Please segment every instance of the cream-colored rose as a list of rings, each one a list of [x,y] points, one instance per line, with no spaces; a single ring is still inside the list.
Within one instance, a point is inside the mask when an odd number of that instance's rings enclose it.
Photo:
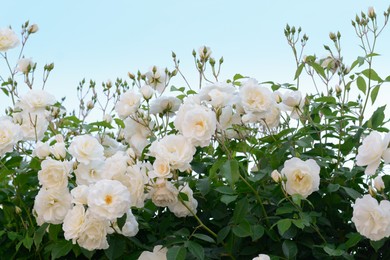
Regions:
[[[23,111],[28,112],[42,112],[46,110],[46,107],[55,104],[56,100],[55,97],[46,91],[45,90],[31,89],[21,97],[20,101],[18,102],[16,106],[21,108]]]
[[[21,111],[23,112],[15,113],[13,115],[14,122],[20,124],[23,135],[23,140],[27,140],[36,141],[42,140],[47,129],[49,125],[49,120],[48,122],[49,117],[47,111],[31,112]]]
[[[138,226],[138,222],[137,222],[135,217],[130,209],[129,209],[126,214],[126,221],[123,227],[121,231],[115,221],[113,226],[116,232],[123,235],[128,237],[132,237],[136,235],[137,234],[139,230]]]
[[[178,191],[176,187],[170,182],[164,179],[158,179],[156,183],[153,186],[152,190],[150,191],[150,195],[152,199],[152,202],[157,206],[162,207],[171,206],[177,203],[178,199],[177,197],[179,192]]]
[[[122,144],[113,138],[108,135],[103,135],[105,136],[101,137],[101,144],[103,145],[104,149],[104,156],[106,157],[110,157],[117,153],[119,151],[126,151],[126,147]]]
[[[100,180],[105,179],[105,173],[103,170],[104,165],[104,161],[98,161],[100,162],[95,162],[87,165],[82,163],[79,163],[74,171],[76,177],[76,181],[77,185],[87,185],[93,184]]]
[[[113,220],[122,216],[130,208],[131,204],[131,197],[130,193],[127,189],[121,182],[114,180],[102,180],[89,187],[88,200],[88,206],[91,213],[102,219]]]
[[[17,47],[20,42],[18,37],[14,31],[13,31],[9,28],[0,28],[0,52],[4,52],[9,50],[10,49]]]
[[[36,144],[35,148],[32,154],[34,156],[38,157],[39,159],[43,159],[50,155],[51,154],[50,149],[49,143],[45,142],[38,141]]]
[[[246,113],[254,113],[262,115],[266,113],[276,102],[272,95],[272,92],[267,88],[260,86],[258,82],[254,79],[249,79],[243,83],[239,91],[240,100],[243,107]]]
[[[50,188],[66,188],[68,184],[68,175],[70,174],[72,163],[65,161],[59,161],[48,158],[41,162],[41,169],[38,173],[38,178],[40,185],[47,189]]]
[[[374,178],[374,186],[376,189],[376,190],[380,192],[381,191],[385,188],[385,185],[381,175],[378,175],[378,176]]]
[[[215,113],[211,110],[204,106],[196,104],[190,103],[185,103],[180,107],[175,120],[174,123],[175,126],[184,137],[190,139],[194,146],[204,147],[209,145],[212,137],[215,132],[217,122]]]
[[[88,211],[86,215],[85,221],[79,233],[79,237],[77,243],[82,247],[90,251],[100,249],[106,249],[110,246],[107,241],[107,230],[108,232],[110,222],[109,221],[96,218],[91,214]]]
[[[131,115],[133,115],[138,109],[140,105],[141,97],[139,94],[132,90],[128,90],[127,92],[123,93],[120,97],[119,101],[117,102],[115,106],[115,110],[118,114],[118,116],[124,119]]]
[[[34,210],[36,214],[40,224],[46,223],[57,224],[61,224],[71,207],[71,196],[67,188],[63,188],[59,189],[57,188],[53,188],[49,189],[41,188],[36,197],[35,196]]]
[[[197,212],[197,208],[198,204],[197,200],[193,197],[193,192],[191,188],[190,188],[188,184],[183,185],[185,186],[180,186],[178,190],[182,193],[186,194],[188,198],[188,201],[177,201],[175,204],[167,206],[172,213],[174,213],[176,217],[182,217],[193,216],[192,212],[193,213],[196,214]],[[183,205],[183,204],[183,203],[187,205]]]
[[[300,194],[305,198],[315,191],[319,190],[320,178],[320,168],[316,162],[312,159],[304,161],[295,157],[288,160],[284,163],[284,167],[281,172],[282,176],[287,179],[285,183],[284,182],[284,187],[287,193],[291,195],[296,194]]]
[[[23,58],[19,60],[17,66],[16,70],[25,74],[29,73],[34,66],[34,62],[30,59],[26,58]]]
[[[75,244],[77,240],[85,222],[86,218],[86,213],[83,205],[79,204],[75,205],[71,210],[70,209],[64,219],[62,227],[64,234],[65,239],[70,240],[72,240],[73,244]]]
[[[166,260],[167,258],[167,253],[168,249],[166,248],[164,248],[160,245],[156,245],[153,250],[153,252],[145,251],[144,250],[140,256],[139,256],[138,260]]]
[[[198,53],[199,57],[201,61],[205,61],[210,58],[210,57],[212,53],[211,49],[210,48],[210,47],[205,46],[201,46],[200,48],[199,46]]]
[[[277,183],[279,183],[282,179],[282,175],[276,170],[274,170],[271,174],[272,179]]]
[[[168,161],[166,160],[160,159],[156,159],[153,164],[153,170],[150,174],[152,178],[156,177],[161,178],[168,178],[172,177],[170,166]]]
[[[212,85],[207,86],[204,88],[199,92],[199,96],[200,100],[205,101],[214,107],[217,108],[223,107],[227,105],[232,105],[237,102],[236,89],[231,83],[225,83],[217,82]]]
[[[85,185],[79,185],[77,186],[71,190],[72,199],[72,203],[76,205],[86,205],[88,204],[88,200],[89,186]]]
[[[376,171],[380,164],[382,156],[386,152],[389,142],[387,135],[384,139],[383,139],[380,133],[376,131],[372,131],[363,141],[361,145],[360,145],[358,149],[358,153],[356,157],[356,164],[359,166],[367,166],[365,170],[365,174],[369,176],[374,175]]]
[[[303,111],[304,101],[304,99],[300,91],[288,91],[283,94],[281,108],[287,111],[291,111],[290,117],[298,120]]]
[[[130,145],[133,150],[135,151],[137,156],[141,156],[143,150],[149,143],[148,139],[147,139],[151,134],[151,130],[154,126],[153,122],[144,122],[143,119],[139,119],[139,121],[137,121],[132,118],[128,118],[124,121],[125,127],[124,132],[124,136],[126,140]]]
[[[270,257],[268,255],[264,254],[259,254],[258,256],[252,259],[253,260],[270,260]]]
[[[53,156],[57,159],[60,160],[65,158],[66,156],[66,148],[65,143],[61,142],[58,142],[56,143],[50,147],[50,151]]]
[[[355,225],[358,232],[362,235],[370,239],[370,240],[377,241],[383,238],[390,236],[390,202],[386,200],[382,200],[379,205],[377,200],[373,198],[369,195],[365,195],[361,198],[358,198],[355,202],[353,209],[353,215],[352,220]]]
[[[178,111],[179,108],[181,103],[181,100],[175,97],[169,96],[161,96],[156,99],[153,100],[150,105],[150,113],[154,115],[161,114],[168,114],[169,116],[173,116],[174,112]]]
[[[126,173],[128,165],[127,162],[129,158],[125,152],[119,151],[112,156],[106,159],[103,169],[104,178],[107,179],[115,179],[115,177],[113,177],[119,175],[123,175]]]
[[[154,89],[149,85],[145,84],[147,85],[143,85],[140,89],[140,92],[145,100],[148,100],[152,98],[154,93],[155,93]]]
[[[15,144],[22,139],[22,133],[21,128],[19,125],[15,124],[11,121],[11,118],[5,117],[1,117],[0,120],[0,157],[4,155],[6,153],[12,151]]]
[[[78,161],[87,165],[95,161],[100,161],[104,160],[104,147],[100,144],[98,140],[90,135],[81,135],[75,137],[70,145],[68,150],[71,155],[77,159]]]

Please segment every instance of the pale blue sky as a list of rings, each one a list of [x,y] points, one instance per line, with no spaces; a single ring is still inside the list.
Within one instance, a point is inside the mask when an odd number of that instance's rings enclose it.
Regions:
[[[31,57],[41,68],[46,63],[55,62],[55,68],[48,82],[47,90],[55,94],[58,99],[67,94],[69,100],[75,97],[77,83],[83,78],[95,79],[98,83],[118,77],[127,78],[127,72],[146,71],[151,65],[172,68],[171,51],[175,51],[181,62],[183,72],[196,84],[191,51],[202,45],[210,46],[216,59],[223,55],[225,61],[221,79],[231,78],[236,73],[251,76],[261,81],[292,82],[295,70],[294,59],[284,37],[283,30],[286,24],[299,26],[310,36],[305,54],[316,54],[320,57],[324,55],[323,44],[331,44],[328,35],[330,31],[340,31],[346,61],[352,62],[355,57],[361,54],[351,21],[359,11],[366,11],[369,6],[373,6],[381,18],[388,5],[387,1],[334,1],[247,1],[207,0],[189,1],[170,0],[162,1],[100,1],[96,0],[40,1],[21,1],[15,0],[2,3],[0,18],[0,27],[12,26],[16,31],[20,32],[20,25],[26,20],[39,25],[39,32],[32,37],[25,51],[25,57]],[[378,58],[377,70],[387,76],[390,72],[390,26],[383,34],[377,46],[377,51],[383,55]]]

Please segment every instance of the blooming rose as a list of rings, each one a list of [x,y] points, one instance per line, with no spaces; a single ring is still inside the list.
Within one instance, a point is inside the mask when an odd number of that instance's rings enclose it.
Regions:
[[[175,120],[174,123],[175,126],[183,136],[190,139],[192,143],[196,146],[204,147],[209,145],[212,137],[215,132],[217,122],[215,113],[211,110],[201,105],[190,102],[185,103],[180,107]]]
[[[390,236],[390,202],[386,200],[382,200],[378,205],[378,201],[369,195],[364,195],[363,198],[358,198],[355,202],[353,209],[353,215],[352,220],[354,223],[358,232],[371,240],[377,241],[382,239],[382,238]]]
[[[302,98],[302,95],[300,91],[288,91],[283,94],[282,99],[282,107],[284,110],[291,111],[290,117],[295,119],[299,119],[299,117],[302,113],[304,104],[304,98]]]
[[[119,233],[119,234],[123,234],[125,236],[130,237],[134,236],[138,233],[139,229],[138,227],[138,223],[135,218],[135,217],[130,209],[129,209],[126,214],[126,221],[124,225],[120,231],[119,227],[117,225],[116,221],[113,226],[114,226],[115,231]]]
[[[88,200],[89,186],[85,185],[79,185],[77,186],[71,190],[72,199],[72,203],[76,204],[76,205],[80,204],[81,205],[86,205],[88,204]]]
[[[141,155],[143,150],[149,143],[150,142],[146,139],[151,135],[151,130],[149,129],[153,129],[153,123],[151,122],[143,122],[141,118],[140,120],[139,118],[140,122],[138,122],[132,118],[128,118],[124,121],[125,127],[124,132],[124,136],[126,140],[130,145],[136,153],[137,157]]]
[[[66,150],[65,143],[63,142],[58,142],[56,143],[50,147],[50,151],[53,156],[57,159],[60,160],[65,158],[66,156]]]
[[[43,159],[50,155],[51,153],[49,144],[47,142],[43,142],[39,141],[36,144],[35,149],[33,151],[32,155],[38,157],[39,159]]]
[[[300,194],[305,198],[315,191],[319,190],[320,176],[320,168],[316,162],[312,159],[304,161],[295,157],[288,160],[284,163],[284,167],[281,172],[282,176],[284,176],[287,181],[283,184],[288,194],[292,195],[295,194]]]
[[[12,151],[13,147],[16,143],[22,139],[22,133],[21,128],[19,125],[15,124],[11,121],[11,118],[5,117],[1,117],[0,120],[0,157],[2,156],[6,153]]]
[[[90,135],[81,135],[75,137],[69,147],[69,153],[78,160],[78,161],[87,165],[94,161],[100,161],[104,160],[104,153],[103,155],[104,150],[103,146],[100,144],[98,140]]]
[[[238,135],[237,131],[233,129],[233,125],[237,125],[241,124],[241,119],[240,115],[233,110],[232,106],[225,106],[220,110],[221,112],[218,118],[217,128],[220,130],[224,131],[225,134],[227,138],[236,138],[239,136]]]
[[[86,216],[85,221],[79,233],[79,237],[76,242],[82,247],[90,251],[97,249],[106,249],[110,246],[107,241],[107,234],[109,227],[110,221],[104,220],[97,218],[89,212],[87,212]]]
[[[95,184],[90,187],[88,195],[88,202],[89,210],[98,217],[104,219],[113,220],[120,217],[130,208],[131,204],[131,200],[130,193],[124,185],[118,181],[114,180],[101,180]]]
[[[170,166],[168,161],[167,160],[159,159],[158,158],[154,161],[153,165],[153,169],[152,174],[153,172],[153,177],[164,178],[168,178],[172,176]]]
[[[270,257],[268,255],[264,254],[259,254],[258,256],[252,259],[253,260],[270,260]]]
[[[359,166],[363,166],[367,165],[365,172],[366,175],[370,176],[374,174],[379,166],[381,161],[381,157],[384,155],[387,150],[389,143],[390,136],[388,133],[383,139],[380,133],[376,131],[372,131],[363,141],[361,145],[360,145],[358,149],[358,153],[356,157],[356,164]]]
[[[70,240],[72,239],[73,244],[75,244],[77,239],[78,239],[80,232],[81,232],[86,219],[86,213],[83,205],[79,204],[75,205],[71,210],[70,209],[64,219],[62,227],[64,232],[64,235],[65,239]]]
[[[16,47],[20,42],[18,37],[14,31],[13,31],[9,28],[0,28],[0,51],[4,52]]]
[[[166,76],[165,71],[155,66],[154,66],[145,74],[148,81],[148,84],[160,93],[160,94],[164,92],[166,85]]]
[[[147,100],[151,99],[154,93],[154,89],[149,85],[145,84],[147,85],[143,85],[140,89],[141,90],[139,90],[145,100]]]
[[[112,156],[106,159],[102,171],[106,179],[112,179],[113,177],[114,176],[118,175],[122,175],[126,173],[127,167],[128,167],[127,162],[129,158],[125,152],[119,151]]]
[[[115,106],[115,110],[118,114],[118,116],[124,119],[125,118],[129,116],[134,114],[138,109],[140,104],[141,98],[139,94],[132,90],[128,90],[127,92],[123,93],[120,97],[119,101],[117,102]]]
[[[113,138],[108,135],[104,135],[101,139],[101,144],[103,145],[104,149],[104,156],[106,157],[110,157],[112,156],[119,151],[126,151],[126,147],[117,141]]]
[[[378,175],[378,176],[374,178],[374,186],[378,191],[382,191],[385,187],[384,180],[383,182],[382,176]]]
[[[224,83],[218,82],[211,85],[207,86],[204,88],[199,92],[199,96],[200,100],[203,100],[210,104],[214,107],[216,108],[221,107],[223,107],[227,105],[231,105],[237,102],[236,97],[236,90],[232,83]]]
[[[140,256],[139,256],[138,260],[166,260],[167,258],[167,248],[164,248],[160,245],[156,245],[153,250],[153,252],[145,251],[144,250]]]
[[[197,200],[193,197],[193,192],[191,188],[190,188],[188,184],[183,185],[185,186],[180,186],[178,190],[182,193],[186,194],[188,198],[188,201],[177,201],[177,203],[168,206],[170,211],[174,213],[176,217],[185,217],[194,215],[192,213],[196,214],[197,212],[197,208],[198,204]],[[185,202],[186,206],[182,204]],[[191,211],[188,210],[191,209]]]
[[[34,210],[36,214],[38,224],[41,225],[44,223],[58,224],[62,223],[67,213],[71,207],[71,196],[67,188],[53,188],[49,189],[41,188],[36,197],[35,196]]]
[[[55,104],[56,100],[54,96],[44,90],[32,89],[22,96],[20,100],[16,105],[18,107],[27,112],[44,112],[46,109],[46,107]]]
[[[260,86],[255,79],[248,79],[241,87],[239,93],[241,103],[246,113],[254,113],[260,115],[260,116],[266,114],[269,110],[276,102],[272,95],[272,92],[267,88]]]
[[[26,74],[34,67],[34,63],[31,59],[25,58],[23,58],[19,60],[17,66],[16,70],[25,74]]]
[[[150,195],[152,199],[152,202],[157,206],[162,207],[171,206],[177,203],[178,199],[177,197],[179,192],[173,184],[165,179],[158,179],[156,183],[153,186],[152,190],[150,191]]]
[[[191,167],[190,164],[196,151],[195,147],[192,145],[188,139],[181,135],[167,135],[160,140],[153,142],[150,148],[150,155],[156,157],[156,159],[161,160],[168,162],[172,169],[178,169],[181,171],[185,171]]]
[[[41,169],[38,173],[38,179],[40,184],[45,188],[66,188],[68,184],[68,176],[70,173],[72,165],[70,162],[64,161],[59,161],[48,158],[41,162]]]
[[[37,141],[42,140],[47,129],[49,125],[48,115],[45,111],[33,112],[21,111],[23,112],[14,113],[13,116],[14,122],[20,124],[23,135],[23,140],[30,140]]]
[[[168,114],[169,116],[173,116],[174,112],[178,111],[179,108],[181,103],[181,100],[175,97],[169,96],[161,96],[151,102],[150,107],[150,113],[154,115],[161,114]]]
[[[86,185],[93,184],[100,180],[105,179],[105,173],[103,169],[104,163],[104,161],[98,161],[100,162],[95,162],[87,165],[82,163],[78,164],[77,168],[74,171],[76,177],[76,181],[77,185]]]

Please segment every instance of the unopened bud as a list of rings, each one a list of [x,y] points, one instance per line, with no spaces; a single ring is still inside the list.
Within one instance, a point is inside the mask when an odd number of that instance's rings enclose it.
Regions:
[[[342,90],[339,85],[337,85],[335,86],[336,94],[341,94]]]
[[[368,17],[372,19],[376,18],[376,14],[374,8],[373,7],[369,7],[368,12]]]
[[[333,41],[334,41],[338,38],[336,38],[336,34],[332,32],[329,33],[329,38]]]
[[[109,123],[109,125],[112,121],[112,116],[108,114],[104,114],[103,117],[103,121]]]
[[[375,189],[374,191],[373,189],[370,185],[369,187],[368,191],[369,189],[369,194],[373,197],[377,196],[376,195]]]
[[[382,177],[383,176],[378,176],[374,178],[374,185],[375,189],[379,192],[381,192],[385,187]]]
[[[87,108],[88,110],[92,110],[94,108],[94,104],[92,100],[91,100],[87,102]]]
[[[28,33],[31,34],[36,33],[39,29],[38,25],[36,24],[32,24],[28,29]]]
[[[16,214],[20,214],[22,211],[22,209],[20,207],[16,206],[15,207],[15,212]]]
[[[152,97],[154,93],[154,89],[149,85],[143,85],[140,89],[140,91],[145,100],[149,100],[151,97],[152,99]]]
[[[282,178],[281,174],[276,170],[274,170],[271,174],[272,179],[277,183],[281,182]]]

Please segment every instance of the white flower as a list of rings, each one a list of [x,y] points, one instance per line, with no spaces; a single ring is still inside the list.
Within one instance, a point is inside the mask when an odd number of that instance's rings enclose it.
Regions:
[[[267,88],[260,86],[255,79],[249,79],[243,83],[239,91],[240,100],[245,112],[248,113],[254,113],[260,116],[266,114],[272,106],[276,104],[276,102],[272,95],[272,92]]]
[[[174,116],[174,112],[178,111],[179,108],[181,103],[181,100],[175,97],[169,96],[161,96],[151,102],[150,107],[150,113],[154,115],[161,114],[166,114],[166,113],[170,116]]]
[[[183,185],[185,186],[180,186],[178,190],[182,193],[186,194],[188,198],[188,201],[178,201],[174,204],[168,206],[170,211],[174,213],[176,217],[185,217],[194,215],[187,209],[187,207],[191,209],[191,210],[195,215],[197,212],[197,208],[198,204],[197,200],[193,197],[193,192],[191,188],[190,188],[188,184]],[[185,202],[186,206],[182,204]]]
[[[33,112],[29,112],[24,111],[13,114],[13,118],[15,122],[21,125],[21,129],[23,134],[23,140],[30,140],[37,141],[42,140],[47,129],[49,125],[48,115],[45,111]]]
[[[378,175],[378,176],[374,178],[374,186],[379,192],[383,190],[385,187],[384,180],[383,182],[382,176]]]
[[[112,176],[122,175],[126,173],[127,167],[128,167],[127,162],[129,159],[125,152],[119,151],[112,156],[106,159],[103,169],[103,173],[106,179],[110,179],[115,178]]]
[[[284,184],[287,193],[291,195],[296,194],[300,194],[305,198],[315,191],[319,190],[320,176],[320,168],[316,162],[312,159],[304,161],[295,157],[288,160],[284,163],[284,167],[281,172],[282,176],[284,176],[288,180]]]
[[[18,37],[14,31],[13,31],[9,28],[0,28],[0,51],[2,52],[9,51],[7,50],[17,47],[20,42]]]
[[[183,104],[179,109],[174,124],[175,126],[184,137],[189,138],[194,145],[202,147],[208,146],[213,135],[215,133],[217,120],[214,112],[206,107],[188,102]]]
[[[97,249],[107,249],[109,246],[107,240],[107,232],[109,228],[109,221],[96,218],[88,211],[86,215],[85,221],[79,233],[79,237],[76,242],[82,247],[90,251]]]
[[[365,174],[369,176],[373,175],[376,171],[380,164],[382,155],[386,153],[389,142],[390,135],[386,135],[384,139],[382,137],[380,133],[376,131],[372,131],[363,141],[361,145],[360,145],[358,149],[358,153],[356,157],[356,164],[359,166],[367,166],[365,170]]]
[[[119,101],[117,102],[115,106],[115,110],[118,114],[118,116],[124,119],[125,118],[129,116],[134,114],[138,109],[140,104],[141,98],[139,94],[132,90],[128,90],[127,92],[123,93],[120,97]]]
[[[290,117],[295,119],[299,119],[300,115],[302,114],[304,103],[304,98],[302,98],[302,95],[300,91],[288,91],[283,94],[282,99],[282,103],[284,110],[291,111]]]
[[[164,248],[160,245],[156,245],[153,250],[153,252],[145,251],[144,250],[140,256],[139,256],[138,260],[166,260],[167,258],[167,248]]]
[[[201,61],[205,61],[210,58],[211,54],[212,53],[210,48],[206,46],[201,46],[200,48],[199,46],[198,53],[199,56]]]
[[[103,170],[104,162],[105,161],[99,161],[87,165],[82,163],[78,164],[77,168],[74,171],[76,177],[76,181],[77,185],[88,185],[96,183],[96,182],[105,178],[105,174]]]
[[[111,124],[112,120],[112,116],[109,114],[104,114],[103,117],[103,121],[109,123],[107,124]]]
[[[79,205],[75,205],[71,210],[70,209],[64,219],[62,227],[64,232],[64,235],[65,239],[70,240],[75,244],[77,239],[78,239],[80,232],[81,232],[86,219],[86,213],[83,205],[77,204]]]
[[[78,205],[86,205],[88,204],[88,200],[89,186],[85,185],[79,185],[77,186],[71,190],[72,199],[72,203]]]
[[[166,76],[165,72],[161,69],[155,66],[154,66],[145,74],[148,81],[148,85],[149,85],[155,89],[160,94],[164,92],[166,85]]]
[[[138,232],[139,231],[138,224],[135,217],[130,209],[129,209],[126,214],[126,221],[123,227],[122,226],[122,230],[119,229],[116,222],[113,224],[115,231],[119,233],[119,234],[123,234],[124,236],[131,237],[135,236]]]
[[[124,136],[127,142],[128,142],[135,152],[137,156],[141,156],[143,150],[149,143],[150,142],[146,139],[151,135],[151,130],[149,129],[153,129],[153,122],[149,122],[145,123],[140,119],[139,118],[140,122],[138,122],[131,118],[127,118],[124,122],[125,126],[124,132]]]
[[[224,131],[225,134],[227,138],[236,138],[239,136],[238,135],[237,131],[233,129],[233,125],[240,125],[241,123],[241,119],[240,115],[233,110],[232,106],[226,106],[221,109],[221,113],[218,118],[217,128],[220,130]]]
[[[131,204],[131,200],[130,193],[124,185],[118,181],[114,180],[101,180],[95,184],[90,187],[88,195],[88,202],[89,210],[98,217],[104,219],[113,220],[122,216],[129,209]]]
[[[72,166],[70,162],[65,161],[65,162],[55,160],[48,158],[41,162],[41,169],[38,173],[38,179],[40,184],[45,188],[66,188],[68,184],[68,176],[70,172]]]
[[[36,144],[35,148],[32,155],[38,157],[39,159],[43,159],[45,158],[51,154],[50,149],[49,143],[45,142],[38,141]]]
[[[22,133],[21,128],[19,125],[15,124],[11,121],[11,118],[5,117],[1,117],[0,120],[0,157],[4,155],[6,153],[12,151],[15,144],[22,139]]]
[[[55,188],[49,189],[41,188],[36,197],[35,196],[34,210],[37,216],[37,223],[41,224],[45,223],[58,224],[62,223],[67,213],[71,207],[71,196],[67,188],[63,188],[59,189]]]
[[[58,142],[56,143],[50,147],[50,151],[53,156],[57,159],[60,160],[65,158],[66,156],[66,150],[65,143],[63,142]]]
[[[270,109],[269,110],[260,121],[265,127],[270,128],[274,128],[278,126],[280,121],[280,110],[278,106],[276,105],[271,105]]]
[[[167,135],[160,140],[153,142],[150,148],[150,154],[160,160],[168,162],[172,169],[178,169],[181,171],[185,171],[191,167],[190,164],[196,151],[195,147],[190,143],[188,139],[181,135]]]
[[[104,153],[103,155],[104,150],[103,146],[99,143],[97,139],[89,135],[81,135],[75,137],[70,145],[68,150],[70,154],[78,160],[78,161],[87,165],[94,161],[100,161],[104,160]]]
[[[221,107],[223,107],[227,105],[231,105],[237,102],[236,91],[235,87],[230,83],[225,83],[217,82],[212,85],[207,86],[204,88],[199,92],[199,96],[200,100],[205,101],[210,104],[214,107],[216,108]]]
[[[126,151],[126,147],[117,141],[113,138],[112,138],[108,135],[104,135],[101,139],[101,144],[103,145],[104,149],[104,156],[106,157],[110,157],[112,156],[119,151]]]
[[[363,198],[356,199],[353,209],[353,215],[352,220],[354,223],[358,232],[362,235],[372,240],[377,241],[382,239],[382,238],[390,236],[390,202],[386,200],[382,200],[379,205],[377,200],[373,198],[369,195],[364,195]]]
[[[252,259],[253,260],[270,260],[270,257],[268,255],[264,254],[259,254],[258,256]]]
[[[34,63],[31,59],[25,58],[23,58],[19,60],[17,66],[16,70],[25,74],[26,74],[34,67]]]
[[[282,175],[276,170],[274,170],[271,174],[272,179],[277,183],[279,183],[282,179]]]
[[[168,161],[166,160],[160,159],[158,158],[154,161],[153,166],[153,170],[151,174],[153,174],[153,177],[164,178],[168,178],[172,177],[170,166]]]
[[[55,104],[56,100],[54,96],[44,90],[32,89],[22,96],[20,100],[17,104],[16,106],[22,109],[23,111],[31,113],[34,112],[44,112],[46,109],[46,107]]]
[[[151,99],[155,91],[154,90],[151,86],[146,84],[147,85],[143,85],[140,89],[140,92],[145,100],[147,100]]]
[[[177,203],[178,199],[177,197],[179,192],[173,184],[165,179],[158,179],[157,181],[150,192],[150,195],[152,199],[152,202],[157,206],[162,207],[171,206]]]

